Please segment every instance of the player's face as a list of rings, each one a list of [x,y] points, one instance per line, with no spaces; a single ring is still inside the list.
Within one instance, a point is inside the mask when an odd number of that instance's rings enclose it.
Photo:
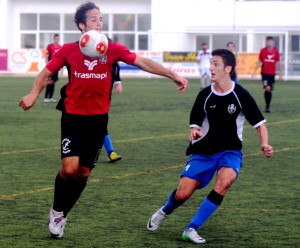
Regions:
[[[228,44],[227,49],[232,52],[236,49],[235,48],[234,44],[230,44],[232,43]]]
[[[231,67],[227,66],[225,66],[223,61],[222,57],[218,56],[213,56],[212,59],[210,67],[211,75],[211,80],[216,83],[219,83],[227,81],[229,78],[230,80],[230,71]]]
[[[54,37],[54,42],[55,44],[59,44],[60,40],[61,39],[57,36]]]
[[[273,48],[274,46],[274,40],[271,39],[266,41],[266,46],[269,48]]]
[[[84,33],[90,30],[102,31],[103,23],[103,17],[101,12],[97,9],[91,9],[93,10],[89,10],[86,14],[86,23],[87,24],[83,25],[82,32]]]

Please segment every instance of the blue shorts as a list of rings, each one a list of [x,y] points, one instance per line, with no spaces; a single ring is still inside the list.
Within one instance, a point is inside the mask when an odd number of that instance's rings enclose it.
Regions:
[[[198,154],[193,154],[190,158],[185,167],[180,177],[187,177],[201,182],[199,189],[207,186],[210,182],[215,173],[219,171],[221,167],[225,167],[232,168],[236,172],[237,176],[242,165],[242,152],[239,150],[228,150],[223,152],[222,152],[209,156]]]

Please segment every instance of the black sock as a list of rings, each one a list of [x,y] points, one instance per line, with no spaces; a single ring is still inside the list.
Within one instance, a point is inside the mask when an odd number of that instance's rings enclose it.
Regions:
[[[60,212],[64,210],[66,197],[68,194],[68,182],[61,178],[60,174],[58,173],[55,180],[54,198],[53,207],[54,210]]]
[[[66,200],[67,200],[63,212],[64,210],[64,216],[66,217],[67,215],[73,207],[80,197],[87,183],[87,179],[81,179],[81,181],[80,182],[76,181],[74,179],[70,181],[68,187],[69,185],[69,194]]]
[[[270,105],[272,96],[272,92],[268,91],[265,91],[264,98],[265,96],[266,108],[270,108]]]
[[[213,190],[212,190],[207,197],[207,199],[208,199],[213,203],[219,206],[222,202],[224,197],[225,196],[221,195],[215,191]]]
[[[53,84],[48,84],[49,88],[49,98],[52,98],[54,93],[54,89],[55,85]]]

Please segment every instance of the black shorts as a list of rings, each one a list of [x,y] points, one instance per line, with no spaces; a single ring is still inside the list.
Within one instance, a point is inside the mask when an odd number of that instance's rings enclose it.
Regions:
[[[59,77],[58,79],[58,72],[53,74],[48,78],[49,81],[53,81],[54,83],[58,81]]]
[[[267,74],[262,74],[262,79],[263,87],[265,88],[266,86],[270,86],[272,91],[274,88],[275,79],[275,75]]]
[[[78,115],[68,114],[63,112],[61,120],[61,158],[75,156],[79,156],[79,164],[86,167],[93,168],[96,166],[100,154],[107,128],[108,118],[108,114],[87,116],[82,115]]]

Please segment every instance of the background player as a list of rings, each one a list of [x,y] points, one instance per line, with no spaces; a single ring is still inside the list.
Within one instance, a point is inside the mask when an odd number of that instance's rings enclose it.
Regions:
[[[61,126],[61,150],[62,166],[55,179],[54,196],[54,201],[49,213],[48,226],[51,236],[55,238],[59,238],[63,237],[68,214],[78,200],[86,185],[92,169],[96,166],[107,128],[109,110],[112,85],[112,65],[118,61],[122,61],[128,64],[136,66],[145,71],[151,73],[169,78],[175,82],[178,86],[178,92],[183,93],[187,86],[187,80],[170,70],[150,59],[141,57],[134,53],[120,43],[110,42],[108,48],[107,53],[100,59],[88,57],[81,53],[78,42],[74,42],[66,44],[58,51],[37,76],[33,84],[32,90],[25,96],[21,100],[19,104],[24,110],[28,110],[33,107],[45,85],[44,83],[48,77],[57,72],[62,68],[67,65],[69,77],[69,83],[65,86],[61,92],[62,97],[59,102],[57,108],[62,111]],[[102,31],[103,21],[102,13],[97,5],[91,2],[86,2],[77,8],[74,19],[77,26],[82,33],[92,30]],[[87,65],[93,63],[93,67]]]
[[[45,97],[43,101],[46,103],[51,102],[56,102],[56,101],[53,97],[55,87],[55,83],[59,80],[58,73],[58,72],[52,75],[47,79],[46,84]],[[60,42],[60,38],[58,34],[54,34],[53,39],[53,43],[52,43],[47,46],[46,63],[48,63],[56,52],[62,47],[59,43]]]
[[[203,202],[192,220],[187,226],[182,235],[183,240],[190,241],[197,243],[205,243],[205,240],[198,235],[197,231],[205,222],[217,209],[220,205],[226,193],[237,178],[240,169],[242,165],[242,132],[245,118],[257,131],[263,153],[266,157],[271,157],[273,153],[273,149],[268,143],[268,135],[267,130],[264,124],[265,120],[251,95],[241,86],[232,82],[230,76],[231,71],[235,68],[235,57],[228,49],[220,49],[212,51],[212,63],[210,68],[212,76],[212,86],[206,88],[199,93],[192,109],[190,117],[190,145],[187,151],[187,155],[192,154],[187,163],[182,173],[178,188],[171,193],[168,200],[165,205],[151,216],[146,227],[151,231],[156,231],[164,219],[191,197],[195,190],[203,188],[208,185],[216,171],[217,173],[216,180],[213,189]]]
[[[228,50],[232,52],[235,56],[237,62],[237,52],[235,50],[235,43],[231,41],[229,42],[228,42],[226,47],[227,47]],[[231,80],[236,83],[238,82],[237,76],[237,72],[236,67],[232,72],[230,76],[231,76]]]
[[[261,73],[262,81],[264,89],[264,96],[266,105],[265,110],[266,114],[271,112],[270,106],[272,97],[272,92],[274,89],[275,78],[276,72],[276,65],[278,62],[280,74],[279,76],[279,80],[282,80],[282,66],[280,62],[280,56],[279,52],[274,46],[274,38],[270,36],[266,38],[266,47],[260,50],[259,59],[257,62],[257,64],[252,76],[253,78],[255,75],[257,70],[261,65]]]
[[[209,68],[210,66],[211,56],[211,52],[208,48],[208,44],[206,43],[202,43],[202,49],[198,51],[197,57],[198,61],[198,68],[200,75],[200,90],[204,89],[204,88],[210,84],[210,76],[211,76]]]
[[[110,136],[107,129],[107,131],[104,140],[104,146],[108,157],[108,161],[112,163],[119,161],[122,157],[115,152]],[[116,61],[113,66],[113,73],[112,77],[113,87],[114,87],[117,94],[122,94],[123,90],[122,83],[120,75],[120,67],[118,63]]]

